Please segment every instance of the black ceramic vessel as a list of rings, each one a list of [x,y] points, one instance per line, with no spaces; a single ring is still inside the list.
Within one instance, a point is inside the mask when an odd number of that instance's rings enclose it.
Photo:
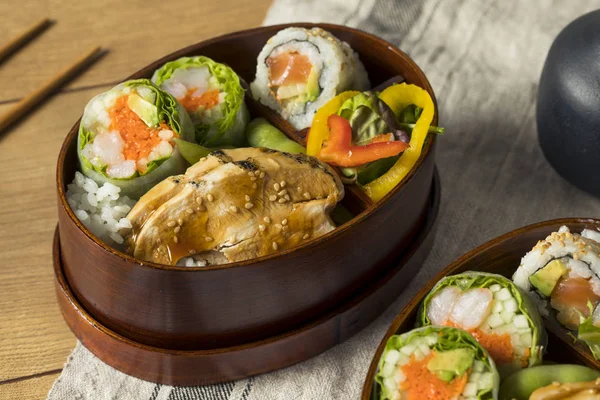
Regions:
[[[544,66],[539,85],[537,108],[537,122],[540,145],[548,161],[560,175],[579,188],[600,197],[600,19],[600,9],[582,16],[565,27],[552,44]]]

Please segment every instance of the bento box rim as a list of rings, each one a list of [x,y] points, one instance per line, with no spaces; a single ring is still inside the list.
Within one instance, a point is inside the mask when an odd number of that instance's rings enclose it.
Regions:
[[[83,232],[92,243],[105,251],[126,261],[145,268],[173,271],[190,272],[216,270],[242,267],[246,267],[276,258],[284,257],[294,252],[317,246],[333,237],[342,234],[369,217],[409,183],[423,163],[425,159],[433,151],[436,140],[436,135],[430,134],[420,157],[404,179],[380,200],[354,217],[348,222],[324,235],[313,239],[299,246],[279,252],[247,260],[218,265],[202,267],[190,267],[166,265],[137,259],[106,244],[97,238],[78,219],[69,205],[66,198],[66,184],[62,177],[68,149],[76,138],[81,120],[81,116],[73,126],[65,138],[59,152],[56,171],[57,192],[59,197],[59,202],[72,222]],[[204,47],[225,40],[246,36],[265,30],[273,30],[277,31],[291,27],[311,28],[316,27],[324,29],[345,30],[355,35],[359,35],[369,40],[382,42],[393,53],[415,69],[418,74],[422,75],[424,86],[418,85],[424,89],[430,94],[434,104],[434,117],[432,123],[437,125],[438,115],[437,101],[432,87],[425,74],[412,58],[392,44],[381,38],[367,32],[358,29],[336,24],[299,22],[264,26],[225,34],[190,45],[169,54],[145,66],[120,82],[145,77],[144,71],[150,69],[156,69],[165,62],[179,58],[199,47]]]

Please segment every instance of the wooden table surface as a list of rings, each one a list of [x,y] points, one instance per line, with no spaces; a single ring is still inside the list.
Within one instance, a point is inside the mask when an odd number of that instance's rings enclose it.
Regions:
[[[108,49],[109,53],[87,71],[0,137],[0,252],[3,262],[0,268],[0,399],[25,399],[44,398],[60,372],[75,344],[75,338],[62,319],[55,298],[51,258],[52,235],[56,225],[55,164],[61,143],[91,97],[106,90],[130,74],[154,60],[180,48],[217,35],[260,25],[272,0],[221,0],[217,2],[184,0],[176,3],[156,0],[81,2],[54,0],[3,0],[0,4],[0,15],[4,16],[0,32],[0,45],[45,16],[54,19],[56,24],[0,66],[0,115],[17,101],[42,84],[93,46],[98,45]]]

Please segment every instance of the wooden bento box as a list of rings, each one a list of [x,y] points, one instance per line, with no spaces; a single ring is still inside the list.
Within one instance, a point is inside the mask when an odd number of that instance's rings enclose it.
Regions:
[[[57,168],[58,226],[54,252],[58,296],[65,318],[80,340],[101,358],[119,369],[144,379],[174,384],[199,384],[234,379],[286,366],[310,357],[343,340],[375,318],[410,279],[431,246],[431,232],[439,198],[439,181],[434,179],[435,135],[430,136],[416,165],[402,182],[375,205],[358,190],[347,190],[343,203],[355,217],[329,233],[292,250],[248,261],[208,267],[173,267],[137,260],[102,243],[77,219],[66,200],[66,184],[71,182],[78,165],[76,149],[79,120],[69,132],[60,151]],[[231,66],[245,82],[253,81],[257,56],[269,37],[287,26],[321,27],[351,45],[363,61],[373,86],[398,75],[428,91],[435,103],[434,93],[425,75],[408,56],[384,40],[358,30],[330,24],[295,24],[264,27],[230,34],[198,43],[166,56],[135,73],[129,78],[147,78],[165,62],[184,56],[203,55]],[[262,106],[249,104],[250,112],[278,124],[277,116]],[[289,354],[273,353],[288,343],[292,336],[305,347],[288,348]],[[357,307],[353,300],[370,298],[369,306]],[[339,317],[351,308],[355,322]],[[287,133],[291,127],[279,125]],[[436,111],[432,124],[438,124]],[[237,355],[237,362],[226,355]]]

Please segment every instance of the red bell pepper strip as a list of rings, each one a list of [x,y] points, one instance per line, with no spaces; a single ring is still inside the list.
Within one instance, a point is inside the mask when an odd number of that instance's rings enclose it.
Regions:
[[[398,155],[410,146],[406,143],[401,141],[383,142],[378,142],[360,146],[352,146],[352,129],[349,121],[340,116],[333,114],[328,117],[329,137],[324,147],[322,147],[317,157],[319,159],[330,164],[342,167],[352,167],[359,166],[379,159]]]

